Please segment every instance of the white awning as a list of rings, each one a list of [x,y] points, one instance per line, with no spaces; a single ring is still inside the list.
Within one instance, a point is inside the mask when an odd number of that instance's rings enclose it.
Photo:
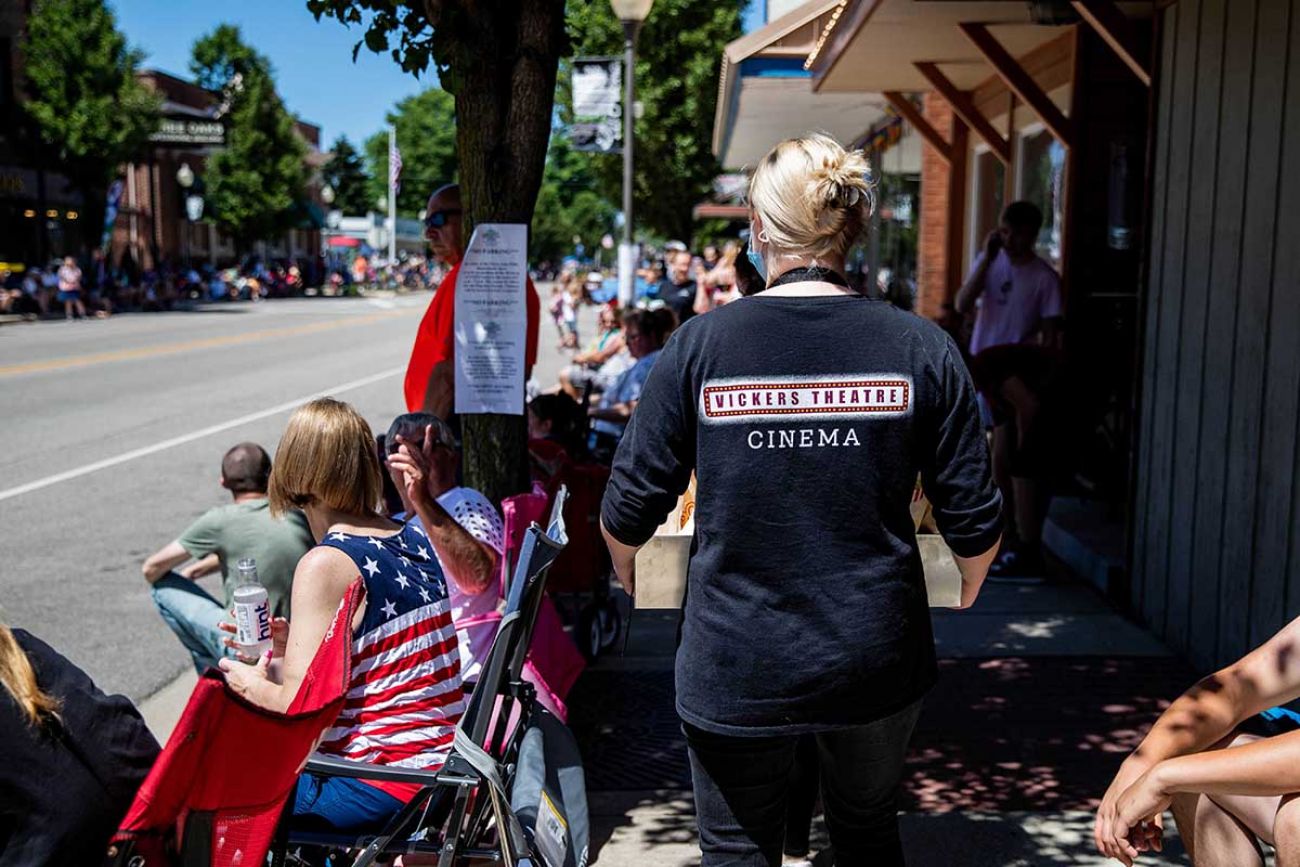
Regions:
[[[932,88],[914,64],[918,62],[934,62],[959,90],[972,90],[994,73],[983,55],[958,27],[963,23],[986,24],[996,40],[1014,57],[1019,57],[1060,36],[1073,25],[1036,24],[1030,4],[1024,0],[842,0],[843,9],[823,35],[808,64],[815,76],[814,88],[818,94],[882,91],[921,92]],[[1150,15],[1150,3],[1124,1],[1118,5],[1130,16]]]
[[[726,170],[752,167],[778,141],[811,131],[824,131],[847,145],[884,120],[887,103],[876,93],[815,93],[812,88],[813,78],[804,63],[844,0],[813,0],[760,29],[727,45],[723,53],[712,149]],[[906,136],[897,147],[902,149],[898,156],[891,155],[888,165],[910,172],[919,172],[920,152],[915,136]]]

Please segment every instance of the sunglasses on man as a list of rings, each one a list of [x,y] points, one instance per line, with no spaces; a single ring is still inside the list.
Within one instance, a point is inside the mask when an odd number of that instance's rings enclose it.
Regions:
[[[426,228],[433,229],[439,229],[446,226],[451,216],[458,216],[462,214],[462,209],[441,209],[427,214],[424,219],[424,224]]]

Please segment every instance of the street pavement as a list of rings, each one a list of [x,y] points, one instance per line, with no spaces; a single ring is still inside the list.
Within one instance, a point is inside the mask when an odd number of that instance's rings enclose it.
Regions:
[[[380,429],[402,410],[401,378],[420,315],[431,296],[423,294],[390,299],[317,298],[209,306],[186,312],[123,315],[104,320],[15,324],[0,328],[0,539],[0,613],[9,624],[31,630],[90,673],[102,688],[141,701],[189,668],[188,657],[155,612],[139,570],[144,557],[173,539],[205,509],[230,501],[218,484],[220,457],[234,443],[251,439],[273,452],[291,409],[317,394],[331,394],[352,403]],[[208,578],[203,585],[214,592],[218,582]]]

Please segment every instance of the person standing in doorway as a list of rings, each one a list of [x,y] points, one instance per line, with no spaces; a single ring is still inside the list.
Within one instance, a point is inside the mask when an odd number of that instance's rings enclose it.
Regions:
[[[58,283],[58,299],[64,304],[65,314],[65,319],[72,320],[74,309],[78,318],[86,318],[86,309],[81,297],[82,287],[82,273],[75,260],[72,256],[66,256],[57,273]]]
[[[866,159],[818,133],[780,143],[759,162],[749,187],[753,263],[765,282],[763,291],[686,322],[658,355],[618,448],[600,517],[617,575],[628,593],[636,591],[636,555],[697,475],[696,523],[676,663],[676,693],[691,764],[703,867],[775,867],[781,863],[789,788],[801,735],[815,736],[828,826],[837,864],[895,867],[904,863],[896,809],[905,755],[923,698],[937,680],[936,654],[910,503],[919,473],[962,576],[961,608],[974,604],[1001,535],[1001,506],[971,382],[954,341],[933,324],[851,290],[844,274],[846,253],[867,226],[873,193]]]
[[[999,228],[992,232],[954,302],[959,314],[976,316],[970,346],[971,366],[990,411],[993,430],[993,474],[1007,502],[1011,504],[1016,536],[989,572],[1000,577],[1040,575],[1044,567],[1040,541],[1047,505],[1043,476],[1044,463],[1039,456],[1043,437],[1037,428],[1044,415],[1038,410],[1045,396],[1044,365],[1050,367],[1061,346],[1063,306],[1059,274],[1034,251],[1044,217],[1038,207],[1027,201],[1015,201],[1005,209]],[[1005,347],[1024,347],[1028,349],[1008,351]]]
[[[462,200],[459,184],[448,184],[434,191],[428,201],[424,220],[426,237],[436,260],[450,268],[437,289],[419,326],[404,380],[405,401],[409,412],[428,412],[445,421],[452,421],[455,403],[454,338],[454,292],[464,249]],[[529,376],[537,357],[540,302],[531,278],[526,278],[526,301],[527,331],[525,349],[525,379]]]

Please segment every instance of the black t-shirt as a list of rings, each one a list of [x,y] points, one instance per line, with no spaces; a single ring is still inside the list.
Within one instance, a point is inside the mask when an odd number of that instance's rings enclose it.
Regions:
[[[17,628],[13,633],[32,665],[40,688],[61,701],[60,723],[52,723],[40,730],[32,728],[8,691],[0,687],[0,808],[0,866],[101,864],[109,842],[160,750],[132,703],[123,696],[109,696],[100,691],[86,674],[39,639]]]
[[[695,534],[676,667],[678,711],[686,722],[716,733],[752,735],[813,731],[872,722],[919,700],[936,679],[936,662],[924,581],[909,506],[919,472],[943,536],[958,556],[975,556],[991,548],[1001,531],[1001,497],[991,478],[989,455],[969,375],[951,338],[927,320],[859,296],[792,297],[756,295],[696,318],[674,334],[651,372],[616,456],[601,515],[611,534],[628,545],[644,544],[667,515],[695,470],[698,480]]]
[[[696,297],[697,286],[696,281],[690,280],[682,284],[676,284],[669,279],[665,278],[657,286],[655,297],[661,300],[675,312],[679,323],[684,323],[695,315],[694,304]]]

